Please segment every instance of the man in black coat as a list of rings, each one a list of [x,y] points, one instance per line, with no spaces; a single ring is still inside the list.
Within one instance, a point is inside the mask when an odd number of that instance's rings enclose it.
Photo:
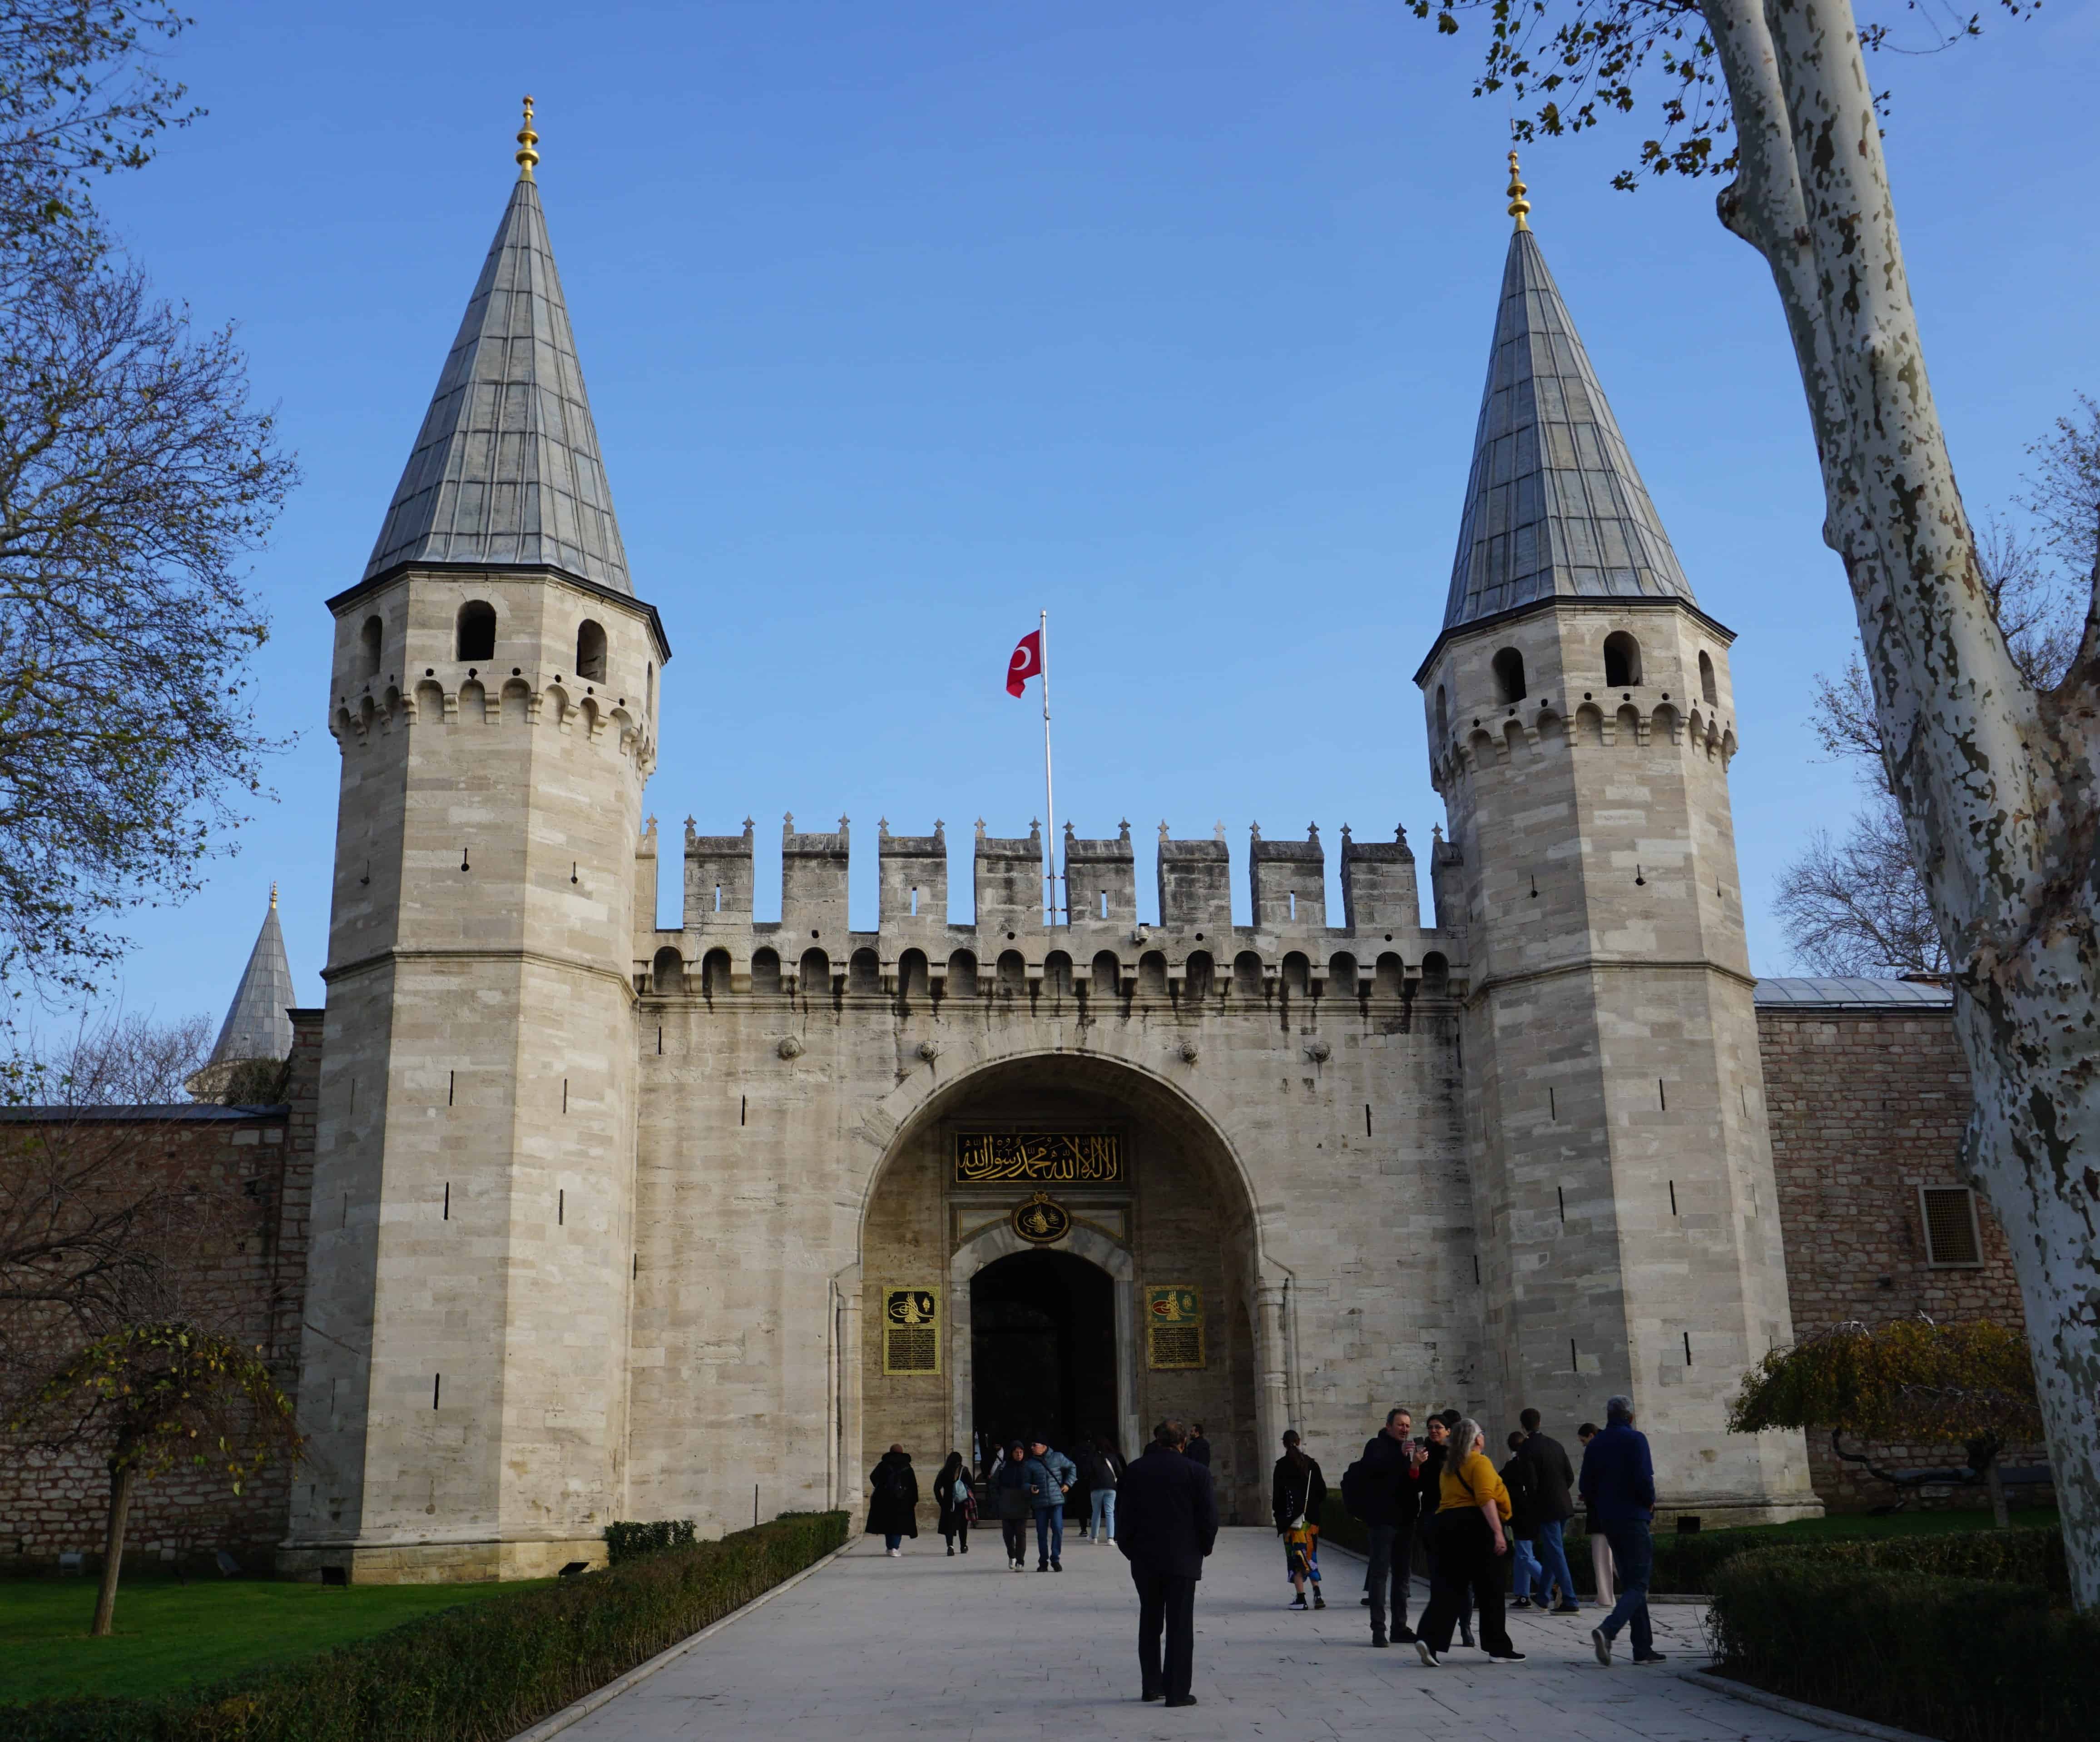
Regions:
[[[1126,1470],[1118,1489],[1117,1545],[1128,1561],[1140,1604],[1139,1648],[1142,1698],[1147,1702],[1161,1699],[1170,1707],[1192,1706],[1193,1598],[1203,1560],[1213,1550],[1219,1523],[1210,1472],[1184,1455],[1188,1436],[1181,1422],[1170,1420],[1159,1423],[1145,1453]]]
[[[1520,1413],[1520,1424],[1527,1437],[1521,1452],[1530,1470],[1538,1525],[1533,1550],[1549,1585],[1558,1584],[1562,1597],[1553,1612],[1568,1615],[1581,1612],[1564,1548],[1564,1526],[1574,1514],[1575,1471],[1561,1444],[1541,1431],[1542,1418],[1538,1409],[1526,1408]]]
[[[1383,1648],[1388,1644],[1388,1607],[1391,1607],[1391,1640],[1404,1644],[1414,1643],[1408,1622],[1413,1538],[1417,1523],[1424,1506],[1426,1446],[1412,1438],[1412,1417],[1404,1408],[1389,1410],[1383,1430],[1366,1443],[1361,1457],[1369,1565],[1366,1580],[1373,1646]]]
[[[1205,1435],[1204,1424],[1199,1421],[1193,1424],[1193,1433],[1183,1449],[1185,1457],[1207,1469],[1211,1466],[1212,1460],[1212,1448]]]

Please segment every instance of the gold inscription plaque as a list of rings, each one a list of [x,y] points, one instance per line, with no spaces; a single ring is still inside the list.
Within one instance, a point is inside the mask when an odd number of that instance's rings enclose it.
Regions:
[[[1013,1183],[1080,1184],[1119,1184],[1125,1182],[1124,1160],[1119,1134],[960,1133],[956,1135],[954,1183],[966,1185]]]
[[[1200,1289],[1185,1285],[1147,1285],[1145,1296],[1149,1368],[1156,1371],[1197,1369],[1205,1366],[1204,1318]]]
[[[937,1374],[939,1371],[939,1291],[932,1287],[892,1287],[884,1290],[883,1370],[885,1374]]]

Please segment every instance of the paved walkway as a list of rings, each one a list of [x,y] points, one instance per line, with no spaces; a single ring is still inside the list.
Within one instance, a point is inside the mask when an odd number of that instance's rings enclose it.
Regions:
[[[1657,1607],[1657,1644],[1670,1665],[1641,1669],[1597,1666],[1587,1640],[1588,1620],[1512,1614],[1511,1630],[1527,1663],[1491,1667],[1482,1655],[1455,1648],[1442,1671],[1425,1669],[1412,1648],[1370,1649],[1359,1561],[1333,1553],[1325,1569],[1332,1604],[1325,1612],[1290,1613],[1280,1546],[1268,1531],[1224,1531],[1198,1592],[1195,1709],[1171,1711],[1138,1703],[1134,1594],[1120,1554],[1067,1538],[1063,1574],[1006,1572],[996,1528],[967,1557],[946,1558],[938,1537],[922,1537],[893,1561],[869,1538],[813,1577],[730,1626],[565,1732],[562,1742],[630,1742],[785,1737],[801,1742],[880,1742],[933,1736],[1024,1742],[1030,1739],[1305,1739],[1429,1736],[1617,1742],[1824,1742],[1838,1733],[1689,1685],[1673,1671],[1705,1661],[1695,1606]]]

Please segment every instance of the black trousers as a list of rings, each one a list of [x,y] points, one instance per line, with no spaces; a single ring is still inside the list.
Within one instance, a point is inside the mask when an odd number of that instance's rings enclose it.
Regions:
[[[1150,1572],[1132,1565],[1132,1575],[1140,1601],[1139,1649],[1142,1692],[1148,1696],[1158,1692],[1170,1699],[1185,1697],[1192,1691],[1195,1578]]]
[[[959,1537],[964,1547],[967,1549],[968,1530],[968,1521],[960,1514],[952,1516],[948,1528],[942,1533],[952,1546]]]
[[[1432,1527],[1436,1551],[1433,1564],[1432,1598],[1421,1619],[1417,1635],[1440,1656],[1448,1651],[1464,1598],[1469,1594],[1478,1609],[1480,1647],[1493,1655],[1512,1650],[1506,1625],[1503,1601],[1507,1559],[1495,1554],[1488,1525],[1476,1508],[1439,1513]]]
[[[1011,1560],[1024,1560],[1026,1556],[1029,1523],[1027,1519],[1001,1518],[1002,1532],[1008,1558]]]
[[[1370,1620],[1374,1631],[1383,1632],[1389,1606],[1395,1633],[1406,1629],[1411,1586],[1411,1562],[1414,1526],[1411,1523],[1396,1525],[1372,1525],[1368,1527],[1369,1567],[1366,1587],[1370,1597]]]

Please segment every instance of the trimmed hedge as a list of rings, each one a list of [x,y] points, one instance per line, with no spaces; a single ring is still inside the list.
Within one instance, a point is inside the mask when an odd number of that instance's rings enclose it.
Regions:
[[[692,1546],[696,1541],[696,1522],[687,1519],[647,1522],[617,1521],[607,1526],[603,1532],[610,1563],[616,1565],[637,1556],[667,1549]]]
[[[1743,1556],[1767,1551],[1936,1576],[2034,1584],[2067,1594],[2069,1586],[2060,1528],[2053,1522],[2044,1525],[1904,1536],[1804,1537],[1782,1526],[1746,1527],[1681,1536],[1665,1532],[1654,1536],[1655,1564],[1650,1589],[1675,1595],[1713,1593],[1722,1569]],[[1588,1537],[1577,1533],[1564,1539],[1567,1554],[1579,1592],[1595,1594]]]
[[[1770,1691],[1954,1742],[2083,1742],[2093,1728],[2090,1664],[2100,1655],[2100,1620],[2054,1606],[2042,1586],[1970,1579],[1935,1578],[1778,1550],[1740,1557],[1719,1570],[1708,1625],[1723,1671]]]
[[[0,1708],[0,1727],[13,1742],[358,1742],[382,1735],[392,1742],[501,1742],[746,1603],[841,1545],[848,1537],[846,1514],[795,1514],[715,1541],[642,1554],[600,1574],[456,1608],[309,1659],[153,1700],[67,1700]]]

